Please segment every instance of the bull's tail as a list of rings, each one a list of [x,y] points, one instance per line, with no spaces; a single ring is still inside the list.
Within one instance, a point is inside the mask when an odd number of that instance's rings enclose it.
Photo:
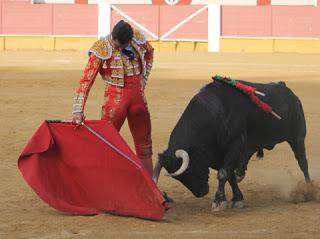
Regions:
[[[305,145],[306,129],[306,123],[302,105],[300,100],[299,100],[297,96],[297,105],[296,109],[293,113],[294,120],[293,123],[292,134],[289,139],[288,142],[290,145],[295,155],[296,160],[298,161],[299,166],[303,173],[305,178],[306,182],[310,182],[310,178],[308,168],[308,163],[306,155]]]

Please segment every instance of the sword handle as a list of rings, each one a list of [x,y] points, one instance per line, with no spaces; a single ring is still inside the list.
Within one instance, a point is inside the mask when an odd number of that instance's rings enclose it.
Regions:
[[[72,121],[68,120],[45,120],[45,122],[50,123],[72,123]]]

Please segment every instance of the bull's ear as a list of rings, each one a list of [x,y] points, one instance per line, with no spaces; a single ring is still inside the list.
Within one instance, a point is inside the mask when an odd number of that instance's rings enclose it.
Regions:
[[[163,165],[164,159],[164,154],[163,153],[159,153],[158,155],[158,159],[160,164]]]

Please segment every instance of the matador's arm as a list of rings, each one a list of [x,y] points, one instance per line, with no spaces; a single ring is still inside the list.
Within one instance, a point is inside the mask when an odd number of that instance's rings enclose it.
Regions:
[[[84,76],[80,79],[79,86],[76,90],[76,97],[74,98],[73,111],[72,113],[83,113],[85,105],[86,102],[91,88],[99,71],[100,71],[102,64],[102,60],[95,55],[91,53],[86,67],[84,72]]]
[[[154,49],[150,43],[147,40],[145,36],[140,30],[134,29],[133,36],[133,42],[135,43],[144,49],[145,52],[142,60],[145,61],[145,66],[144,79],[147,80],[150,74],[152,67],[153,63]]]

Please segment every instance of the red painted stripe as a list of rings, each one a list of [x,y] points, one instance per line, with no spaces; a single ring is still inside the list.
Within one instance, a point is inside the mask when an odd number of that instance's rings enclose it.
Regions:
[[[75,4],[88,4],[88,0],[75,0]]]
[[[154,0],[151,2],[155,5],[167,5],[166,1],[164,0]],[[189,5],[191,2],[191,0],[179,0],[177,4],[175,5]]]
[[[257,5],[270,5],[271,4],[271,0],[258,0],[257,3]]]

